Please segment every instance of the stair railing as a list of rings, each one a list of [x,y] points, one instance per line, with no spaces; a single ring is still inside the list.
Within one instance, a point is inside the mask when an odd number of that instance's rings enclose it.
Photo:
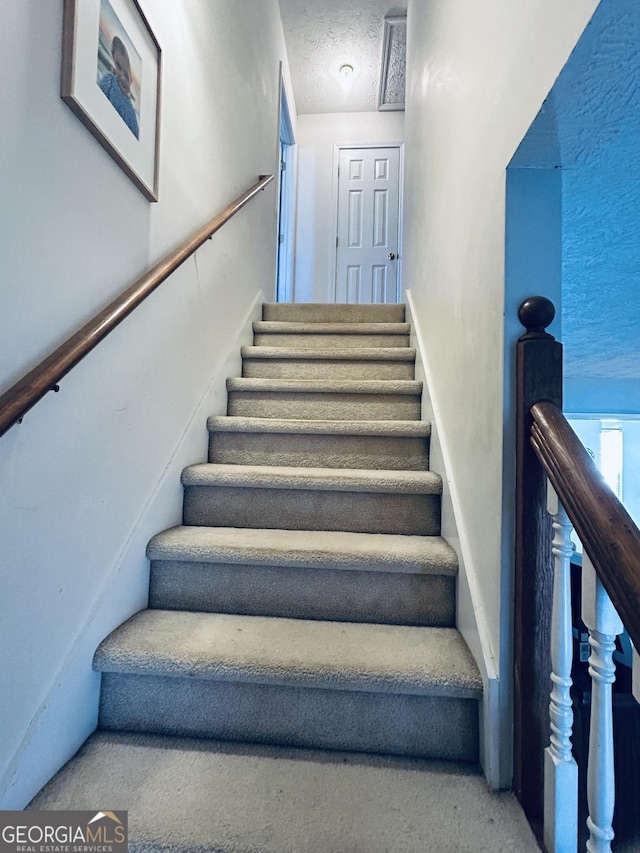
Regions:
[[[112,331],[206,241],[273,180],[273,175],[262,175],[257,182],[233,201],[140,277],[75,333],[11,387],[0,398],[0,436],[21,420],[30,409],[51,390],[59,391],[58,382]]]
[[[514,788],[534,828],[542,822],[544,843],[549,853],[576,853],[578,840],[578,770],[571,748],[573,717],[571,693],[572,633],[570,573],[572,527],[583,545],[582,619],[589,631],[589,672],[592,682],[591,715],[587,773],[588,833],[587,851],[596,853],[611,851],[614,789],[612,685],[615,679],[614,651],[616,638],[625,628],[636,649],[640,649],[640,531],[606,483],[561,410],[562,346],[545,331],[556,311],[544,297],[532,297],[521,304],[518,317],[527,330],[518,343],[517,514],[527,513],[517,520],[515,644],[516,674]],[[640,702],[640,669],[638,655],[634,651],[634,695]],[[552,686],[547,714],[540,715],[540,699]],[[531,752],[536,752],[535,761],[527,764]]]

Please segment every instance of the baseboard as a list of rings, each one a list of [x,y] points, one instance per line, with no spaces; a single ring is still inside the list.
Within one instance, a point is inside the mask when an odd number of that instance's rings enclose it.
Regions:
[[[408,314],[407,320],[411,323],[411,346],[416,349],[416,379],[423,380],[422,418],[432,424],[430,448],[430,467],[442,476],[443,484],[441,533],[457,552],[459,563],[459,571],[457,583],[457,625],[476,661],[483,679],[480,756],[482,766],[490,786],[495,790],[511,787],[511,727],[508,697],[502,683],[480,598],[476,591],[473,554],[464,531],[464,524],[455,485],[449,474],[453,467],[449,464],[450,454],[442,428],[440,409],[432,391],[433,387],[427,353],[410,289],[406,294]]]

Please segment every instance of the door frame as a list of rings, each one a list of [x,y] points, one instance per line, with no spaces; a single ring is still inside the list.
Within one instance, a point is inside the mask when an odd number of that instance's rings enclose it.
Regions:
[[[290,108],[292,101],[288,95],[283,70],[283,65],[280,61],[279,84],[278,137],[277,207],[276,250],[276,302],[292,302],[294,298],[293,271],[294,262],[296,183],[296,142]]]
[[[369,142],[363,143],[334,143],[333,150],[331,200],[331,208],[333,212],[333,231],[329,248],[329,255],[333,272],[333,278],[331,292],[335,304],[337,293],[337,247],[338,225],[339,177],[340,151],[354,149],[378,149],[391,148],[398,149],[399,155],[399,162],[398,227],[397,280],[397,303],[402,302],[403,290],[402,278],[403,240],[403,207],[404,185],[404,151],[405,143],[397,141],[389,142]]]

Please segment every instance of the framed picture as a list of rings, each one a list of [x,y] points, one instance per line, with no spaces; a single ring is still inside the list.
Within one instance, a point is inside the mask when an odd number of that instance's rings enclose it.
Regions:
[[[158,198],[158,171],[161,71],[161,50],[137,0],[64,0],[61,90],[61,97],[150,202]]]

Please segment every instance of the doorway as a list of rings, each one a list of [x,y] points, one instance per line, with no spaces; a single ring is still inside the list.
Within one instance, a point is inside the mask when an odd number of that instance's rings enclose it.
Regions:
[[[277,302],[293,302],[293,254],[294,232],[295,194],[295,139],[281,66],[280,76],[279,143],[279,161],[280,165],[279,176],[278,205],[276,295]]]
[[[401,235],[401,164],[402,146],[397,145],[380,147],[367,146],[359,147],[337,146],[337,208],[335,280],[335,301],[347,303],[396,303],[400,301],[401,283],[400,239]]]

